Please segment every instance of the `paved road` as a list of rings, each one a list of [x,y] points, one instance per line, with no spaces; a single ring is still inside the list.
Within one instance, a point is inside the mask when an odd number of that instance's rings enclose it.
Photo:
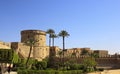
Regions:
[[[17,72],[10,72],[10,74],[17,74]],[[8,74],[8,72],[4,73],[7,74]]]

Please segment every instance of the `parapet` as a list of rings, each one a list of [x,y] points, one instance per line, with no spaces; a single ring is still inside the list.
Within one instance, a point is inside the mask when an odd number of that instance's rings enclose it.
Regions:
[[[21,30],[21,35],[26,34],[34,33],[35,34],[39,34],[46,35],[46,32],[41,30],[23,30],[22,32]]]

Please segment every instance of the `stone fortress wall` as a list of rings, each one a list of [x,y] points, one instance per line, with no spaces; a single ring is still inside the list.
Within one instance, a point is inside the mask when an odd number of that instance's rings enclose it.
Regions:
[[[105,57],[109,55],[107,50],[92,50],[89,48],[70,48],[72,49],[67,49],[65,53],[65,55],[66,57],[72,55],[72,54],[76,56],[77,57],[83,57],[81,56],[84,51],[87,51],[89,57],[89,54],[95,53],[98,54],[99,57]],[[85,56],[87,56],[86,54]]]
[[[31,38],[35,39],[33,40],[37,40],[37,41],[33,47],[33,48],[32,52],[31,57],[36,59],[40,61],[41,60],[49,56],[49,48],[46,44],[46,32],[39,30],[25,30],[21,31],[21,42],[20,43],[18,42],[12,42],[11,44],[11,48],[15,50],[22,56],[25,58],[27,57],[29,52],[30,46],[25,45],[25,41],[26,41]]]
[[[24,30],[22,31],[21,32],[21,42],[11,42],[11,48],[15,50],[19,55],[22,58],[27,58],[28,56],[29,51],[30,47],[31,46],[27,46],[25,43],[25,41],[26,41],[30,38],[34,38],[34,40],[38,40],[35,44],[32,51],[31,58],[34,58],[38,60],[39,61],[40,61],[46,58],[47,57],[54,56],[59,57],[59,52],[62,51],[60,48],[55,46],[56,47],[51,47],[49,50],[49,46],[46,45],[46,32],[39,30]],[[65,57],[68,57],[74,54],[78,59],[78,62],[82,61],[83,57],[84,58],[88,56],[80,56],[80,54],[81,54],[83,50],[87,50],[90,53],[96,53],[98,54],[100,58],[97,58],[96,60],[98,64],[98,67],[107,67],[116,68],[120,68],[120,55],[109,55],[107,50],[92,50],[89,48],[70,48],[72,49],[67,49],[65,52]],[[0,43],[0,44],[0,45],[3,44],[1,45],[6,45],[1,42]],[[75,59],[74,56],[73,59]],[[9,47],[10,49],[10,44]],[[6,46],[8,46],[7,44]],[[72,57],[71,58],[72,60]]]
[[[37,30],[24,30],[22,31],[21,32],[21,42],[11,42],[11,48],[15,50],[22,58],[27,58],[28,56],[29,51],[30,47],[30,46],[25,45],[25,43],[28,39],[33,38],[34,40],[38,40],[37,41],[33,47],[33,49],[31,53],[32,53],[31,56],[33,58],[38,59],[36,60],[41,60],[47,57],[51,56],[55,55],[53,56],[58,56],[59,52],[60,51],[62,50],[58,47],[57,46],[53,47],[50,49],[49,48],[46,44],[46,33],[45,31]],[[66,57],[68,56],[72,56],[70,55],[74,54],[78,57],[80,57],[80,53],[81,54],[83,50],[87,50],[89,53],[93,53],[95,52],[99,54],[99,56],[104,56],[108,55],[108,52],[104,50],[100,50],[94,51],[95,50],[90,50],[90,48],[70,48],[72,49],[68,49],[65,51],[65,55]]]
[[[23,43],[17,42],[11,42],[11,48],[15,50],[16,52],[17,53],[18,53],[21,58],[27,58],[28,57],[29,49],[31,48]],[[33,49],[32,51],[31,54],[32,52],[31,57],[33,57]]]
[[[40,60],[41,60],[48,56],[49,54],[49,47],[46,46],[46,32],[39,30],[23,30],[25,31],[21,31],[21,42],[23,43],[29,39],[29,38],[33,38],[34,40],[38,40],[37,41],[34,46],[33,49],[33,58]]]
[[[7,42],[0,41],[0,48],[3,49],[10,49],[11,48],[11,44],[9,43],[5,43]]]
[[[91,53],[93,51],[89,49],[91,48],[69,48],[71,49],[67,49],[65,52],[65,57],[76,56],[76,57],[80,57],[82,53],[82,51],[85,51],[83,50],[88,51],[88,53]]]
[[[39,30],[24,30],[22,31],[21,32],[21,42],[23,43],[29,39],[29,38],[33,38],[33,39],[37,40],[37,43],[36,41],[35,46],[46,46],[46,32]]]

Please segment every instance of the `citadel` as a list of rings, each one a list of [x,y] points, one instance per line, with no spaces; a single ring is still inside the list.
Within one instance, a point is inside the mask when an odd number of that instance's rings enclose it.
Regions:
[[[21,32],[21,42],[14,42],[8,43],[0,42],[0,48],[14,49],[16,52],[17,53],[18,53],[21,58],[26,58],[28,57],[29,49],[30,51],[30,46],[25,45],[25,40],[26,42],[29,38],[33,38],[34,40],[38,40],[33,47],[32,53],[31,54],[31,58],[38,59],[36,60],[40,61],[46,58],[46,57],[50,57],[52,55],[56,57],[59,57],[58,53],[60,53],[58,52],[63,50],[61,49],[60,48],[56,46],[52,47],[54,49],[50,50],[49,46],[46,45],[46,33],[45,31],[37,30],[24,30],[22,31]],[[78,59],[78,61],[87,56],[83,56],[79,55],[83,53],[81,52],[85,50],[88,51],[90,53],[97,53],[99,56],[99,58],[96,58],[97,64],[98,62],[98,67],[114,68],[120,68],[119,63],[120,65],[120,55],[118,54],[113,55],[109,55],[107,50],[92,50],[89,48],[70,48],[72,49],[67,49],[65,52],[65,57],[67,57],[73,54],[74,52],[75,54],[75,55]]]

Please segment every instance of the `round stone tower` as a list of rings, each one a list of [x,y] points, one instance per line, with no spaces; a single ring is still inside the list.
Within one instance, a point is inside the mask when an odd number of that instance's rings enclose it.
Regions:
[[[21,31],[21,42],[23,42],[23,43],[29,39],[29,38],[33,38],[34,40],[38,40],[37,41],[35,44],[35,46],[46,46],[46,32],[39,30],[25,30]]]
[[[46,48],[46,32],[39,30],[24,30],[22,31],[21,32],[21,42],[23,43],[29,39],[29,38],[33,38],[34,40],[38,40],[37,41],[33,47],[33,51],[32,54],[34,59],[41,60],[46,57],[46,51],[47,53]]]

